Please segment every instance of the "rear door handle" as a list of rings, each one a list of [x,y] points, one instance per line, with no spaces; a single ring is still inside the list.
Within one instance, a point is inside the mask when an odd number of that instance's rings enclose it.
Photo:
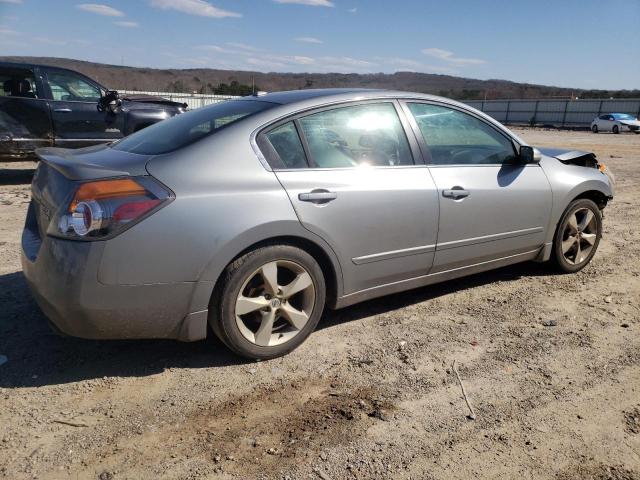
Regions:
[[[299,200],[302,201],[315,203],[322,204],[327,203],[337,198],[337,193],[333,192],[323,189],[319,189],[315,190],[310,191],[312,192],[300,193],[298,196]]]
[[[470,195],[470,191],[466,190],[461,187],[454,187],[451,189],[445,189],[442,193],[444,197],[451,198],[455,199],[455,200],[467,197]]]
[[[70,113],[73,111],[69,108],[57,108],[59,109],[54,109],[54,112],[59,113]]]

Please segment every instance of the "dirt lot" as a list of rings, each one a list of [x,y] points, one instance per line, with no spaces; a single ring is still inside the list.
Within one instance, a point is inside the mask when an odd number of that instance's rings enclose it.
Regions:
[[[215,338],[195,344],[159,341],[95,342],[58,337],[50,332],[27,289],[19,263],[19,240],[27,205],[31,164],[15,164],[0,173],[0,478],[83,478],[116,479],[151,478],[430,479],[475,478],[640,479],[640,136],[528,130],[519,132],[534,145],[593,150],[617,174],[617,199],[606,209],[605,235],[593,263],[579,274],[558,277],[539,264],[525,264],[380,299],[326,315],[320,327],[302,347],[285,358],[261,363],[245,363],[227,352]],[[467,410],[451,365],[455,358],[478,419],[466,419]]]

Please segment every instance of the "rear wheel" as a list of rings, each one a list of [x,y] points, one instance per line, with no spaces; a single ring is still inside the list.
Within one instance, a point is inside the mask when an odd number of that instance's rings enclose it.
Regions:
[[[593,133],[597,134],[598,132],[598,126],[594,124],[595,125],[592,125],[591,129]]]
[[[580,199],[572,202],[563,215],[558,225],[554,239],[552,258],[554,264],[561,271],[567,273],[573,273],[582,269],[591,261],[598,247],[602,233],[602,217],[601,212],[595,203],[588,199]]]
[[[612,131],[614,134],[618,134],[619,132],[619,127],[616,125],[615,125],[612,127]]]
[[[323,312],[325,300],[325,282],[321,268],[312,256],[299,248],[287,245],[273,245],[260,248],[239,258],[227,267],[221,285],[214,294],[210,307],[210,323],[217,336],[235,353],[251,359],[269,359],[287,354],[301,344],[315,328]]]

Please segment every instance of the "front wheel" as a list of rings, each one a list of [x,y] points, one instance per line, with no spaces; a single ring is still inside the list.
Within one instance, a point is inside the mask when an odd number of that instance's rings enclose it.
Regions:
[[[251,251],[227,266],[221,284],[212,297],[209,321],[216,335],[235,353],[251,359],[268,359],[285,355],[300,345],[314,330],[323,312],[325,301],[325,281],[321,268],[313,257],[301,249],[288,245],[271,245]]]
[[[552,261],[561,272],[568,273],[578,272],[590,262],[596,251],[602,235],[602,215],[600,210],[592,200],[586,199],[579,199],[572,202],[565,211],[558,225],[554,239]]]
[[[598,126],[596,125],[592,125],[591,129],[594,134],[597,134],[598,132]]]
[[[618,126],[616,125],[614,125],[612,129],[612,132],[615,134],[619,134],[619,130],[620,131]]]

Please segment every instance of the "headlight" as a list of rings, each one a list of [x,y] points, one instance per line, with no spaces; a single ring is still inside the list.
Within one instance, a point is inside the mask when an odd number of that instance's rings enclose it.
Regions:
[[[174,198],[170,191],[149,177],[137,177],[92,181],[80,184],[69,200],[57,215],[56,219],[50,223],[48,234],[69,239],[86,240],[99,240],[113,237],[156,211]]]

